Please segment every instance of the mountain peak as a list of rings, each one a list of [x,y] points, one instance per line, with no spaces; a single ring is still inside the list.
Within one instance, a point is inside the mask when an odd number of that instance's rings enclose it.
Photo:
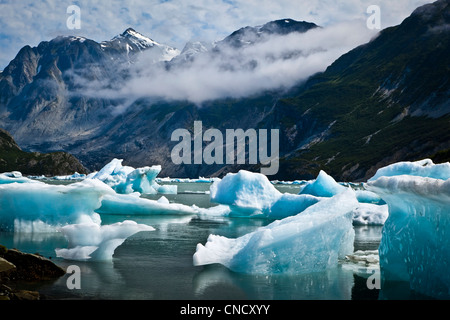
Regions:
[[[240,47],[263,40],[272,35],[286,35],[295,32],[304,33],[311,29],[320,27],[313,23],[285,18],[285,19],[276,20],[254,27],[248,26],[237,30],[223,40],[226,43],[230,44],[235,47]]]
[[[136,29],[135,31],[134,29],[130,27],[128,28],[120,35],[125,36],[128,34],[130,34],[130,35],[134,33],[136,33]]]
[[[155,46],[155,45],[159,45],[158,43],[150,38],[145,36],[134,29],[130,27],[129,27],[122,33],[112,38],[110,42],[120,42],[124,40],[126,42],[137,47],[139,49],[144,49]]]

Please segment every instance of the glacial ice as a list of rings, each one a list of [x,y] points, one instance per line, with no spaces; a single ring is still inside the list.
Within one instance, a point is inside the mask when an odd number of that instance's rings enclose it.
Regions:
[[[193,207],[176,203],[169,203],[168,199],[163,196],[158,200],[154,200],[143,198],[141,198],[139,193],[133,193],[124,195],[119,194],[111,195],[104,195],[102,202],[101,207],[96,210],[99,214],[107,214],[112,215],[116,214],[139,215],[192,215],[199,212]]]
[[[128,220],[108,225],[101,225],[91,222],[68,225],[60,228],[60,230],[68,240],[68,248],[59,248],[55,250],[57,256],[69,260],[110,260],[113,258],[114,250],[120,245],[129,237],[140,231],[151,231],[156,230],[152,227],[144,224],[139,224],[134,221]]]
[[[389,207],[389,215],[384,225],[379,250],[381,278],[385,281],[407,281],[412,290],[430,297],[441,299],[450,299],[450,275],[448,271],[450,266],[450,163],[434,164],[427,160],[410,163],[398,163],[378,170],[377,175],[368,182],[366,188],[380,195]]]
[[[22,176],[22,173],[18,171],[14,171],[10,172],[0,173],[0,185],[4,184],[17,183],[27,183],[34,182],[34,180]]]
[[[52,185],[37,181],[30,181],[23,183],[18,183],[0,184],[0,228],[6,230],[11,230],[14,226],[27,221],[34,221],[38,220],[45,224],[55,226],[77,223],[87,219],[98,223],[100,219],[99,215],[93,211],[101,206],[101,200],[103,196],[108,194],[112,195],[116,193],[111,188],[100,181],[96,180],[86,180],[68,185]]]
[[[123,159],[113,159],[99,171],[93,174],[88,175],[86,179],[97,179],[102,181],[113,188],[118,193],[123,194],[127,194],[135,192],[139,192],[143,194],[155,194],[159,193],[168,194],[177,194],[177,185],[159,185],[155,180],[161,170],[161,166],[159,165],[148,166],[136,169],[132,167],[122,165]]]
[[[392,176],[407,175],[415,176],[426,177],[437,179],[446,180],[450,178],[450,163],[434,164],[431,159],[424,159],[419,161],[411,162],[398,162],[381,168],[377,170],[376,174],[367,181],[374,181],[383,176],[388,177]]]
[[[277,220],[266,226],[238,238],[232,239],[217,235],[210,235],[205,245],[198,244],[192,260],[195,266],[219,263],[236,272],[259,274],[274,274],[278,273],[297,274],[318,271],[337,266],[338,260],[353,252],[354,231],[352,223],[352,211],[358,204],[354,191],[349,189],[330,198],[326,198],[310,206],[300,214]]]
[[[141,212],[150,213],[172,213],[190,208],[192,213],[193,209],[187,206],[168,204],[167,200],[155,201],[147,199],[140,199],[138,193],[127,195],[119,195],[110,187],[98,179],[88,179],[67,185],[55,185],[23,178],[19,173],[2,175],[3,181],[8,183],[0,184],[0,229],[13,231],[17,233],[62,232],[69,241],[69,247],[55,250],[58,257],[73,260],[111,260],[115,249],[128,237],[139,231],[153,231],[153,227],[127,220],[109,225],[101,225],[101,215],[95,210],[102,208],[124,209],[121,213],[135,213],[140,208]],[[22,183],[16,183],[18,179]]]
[[[303,211],[308,207],[318,202],[320,198],[310,195],[298,195],[279,192],[265,175],[244,170],[241,170],[237,173],[228,173],[222,180],[214,182],[210,188],[210,198],[211,202],[229,206],[230,210],[227,215],[237,217],[264,217],[268,218],[279,219],[296,214]]]
[[[300,194],[308,194],[313,195],[319,197],[331,197],[345,190],[346,188],[335,181],[332,177],[327,174],[322,170],[321,170],[318,175],[316,179],[312,181],[308,181],[303,187],[299,193]]]

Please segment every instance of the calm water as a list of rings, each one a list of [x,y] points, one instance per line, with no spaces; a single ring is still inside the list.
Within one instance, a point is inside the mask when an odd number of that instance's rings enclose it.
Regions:
[[[10,248],[14,247],[20,250],[32,253],[37,252],[47,257],[64,268],[73,264],[78,265],[81,270],[81,289],[69,290],[66,285],[68,274],[53,282],[47,282],[36,287],[42,294],[54,299],[104,299],[136,300],[233,299],[257,299],[310,300],[325,299],[329,300],[378,299],[379,289],[367,289],[365,277],[345,265],[323,272],[294,276],[279,275],[267,276],[248,275],[235,273],[220,265],[212,265],[204,267],[193,267],[192,258],[198,242],[204,244],[211,233],[233,238],[243,235],[271,222],[263,219],[224,218],[202,219],[192,216],[137,216],[116,215],[102,217],[103,224],[107,224],[130,219],[153,226],[156,230],[149,232],[141,232],[132,236],[116,249],[112,262],[91,262],[67,261],[55,257],[55,248],[68,247],[64,237],[57,233],[39,234],[23,234],[0,232],[0,243]],[[178,183],[178,195],[165,195],[172,202],[208,207],[214,205],[209,202],[209,183]],[[378,248],[381,236],[381,227],[356,227],[355,250],[374,250]],[[279,191],[297,193],[300,187],[289,185],[277,185]],[[148,196],[157,199],[161,196]]]

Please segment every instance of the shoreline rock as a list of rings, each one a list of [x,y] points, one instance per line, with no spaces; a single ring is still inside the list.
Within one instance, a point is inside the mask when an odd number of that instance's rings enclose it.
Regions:
[[[24,282],[30,282],[54,280],[62,276],[66,273],[64,269],[58,266],[48,259],[36,254],[24,253],[16,249],[8,249],[5,247],[0,245],[0,300],[41,300],[40,292],[22,289],[18,290],[12,288],[11,284],[15,284],[19,281]]]

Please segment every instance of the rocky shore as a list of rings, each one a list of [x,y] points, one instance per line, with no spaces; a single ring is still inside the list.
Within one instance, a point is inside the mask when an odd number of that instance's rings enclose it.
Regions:
[[[64,269],[58,266],[51,261],[37,254],[24,253],[15,249],[8,249],[0,244],[0,300],[39,300],[43,297],[36,291],[15,288],[18,282],[22,283],[53,280],[62,276],[66,273]]]

